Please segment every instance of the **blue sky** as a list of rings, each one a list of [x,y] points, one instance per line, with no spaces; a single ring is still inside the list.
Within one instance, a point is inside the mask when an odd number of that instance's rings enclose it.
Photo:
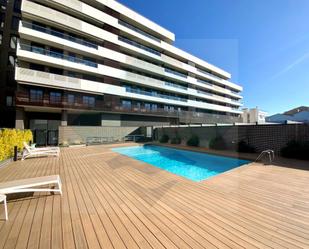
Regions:
[[[244,103],[246,107],[253,107],[258,106],[272,114],[285,111],[301,105],[309,105],[309,0],[194,0],[190,1],[184,0],[120,0],[120,2],[175,33],[176,37],[175,45],[203,59],[224,69],[232,74],[232,81],[239,83],[244,87]]]

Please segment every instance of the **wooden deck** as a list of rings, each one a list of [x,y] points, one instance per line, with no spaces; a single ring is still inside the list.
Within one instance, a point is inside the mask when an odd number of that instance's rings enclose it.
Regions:
[[[30,159],[12,164],[0,169],[0,182],[17,179],[54,174],[60,174],[63,184],[63,195],[49,195],[37,193],[26,196],[9,196],[9,221],[0,220],[0,248],[26,248],[33,249],[88,248],[92,249],[101,248],[262,248],[309,248],[309,171],[277,166],[264,166],[257,164],[243,166],[200,183],[195,183],[141,162],[116,154],[107,145],[82,148],[72,148],[62,149],[61,158],[46,158]],[[0,203],[0,214],[3,215],[3,205]]]

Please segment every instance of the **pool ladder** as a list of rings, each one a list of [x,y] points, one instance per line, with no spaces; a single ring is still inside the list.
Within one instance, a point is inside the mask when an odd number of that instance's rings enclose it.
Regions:
[[[262,151],[255,161],[256,162],[259,160],[265,155],[267,156],[268,154],[269,162],[272,163],[272,162],[275,158],[275,155],[274,150],[268,149],[263,151]]]

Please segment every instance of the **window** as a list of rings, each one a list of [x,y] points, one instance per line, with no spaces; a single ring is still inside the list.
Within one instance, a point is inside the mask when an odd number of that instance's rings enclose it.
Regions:
[[[68,60],[72,62],[75,62],[76,60],[76,54],[71,52],[69,52],[68,55]]]
[[[15,67],[16,63],[16,57],[13,55],[9,55],[8,60],[8,65],[14,67]]]
[[[51,74],[63,75],[64,74],[63,69],[56,68],[52,67],[51,68],[50,66],[49,71]]]
[[[30,101],[33,102],[42,102],[43,98],[43,92],[44,91],[40,90],[31,89],[30,92]]]
[[[31,52],[39,53],[40,54],[44,54],[45,48],[45,46],[41,44],[33,42],[31,42]]]
[[[2,43],[3,34],[1,33],[0,33],[0,46]]]
[[[11,26],[12,29],[17,31],[18,30],[19,22],[19,18],[14,16],[13,15]]]
[[[42,32],[45,32],[46,28],[46,26],[40,23],[33,21],[32,24],[32,29],[35,30]]]
[[[93,97],[87,96],[83,96],[83,104],[89,107],[94,107],[95,105],[95,98]]]
[[[93,67],[97,67],[97,64],[95,59],[89,57],[85,57],[83,58],[84,60],[85,65]]]
[[[158,107],[157,104],[153,104],[152,103],[151,108],[153,111],[157,111]]]
[[[61,93],[57,92],[50,92],[50,102],[53,103],[61,103]]]
[[[11,36],[10,41],[10,48],[15,49],[17,48],[17,43],[19,40],[19,38],[15,36]]]
[[[131,101],[127,100],[122,100],[121,105],[122,103],[122,107],[127,109],[131,109]]]
[[[68,94],[67,99],[67,103],[71,105],[75,104],[75,96],[72,94]]]
[[[40,71],[45,71],[45,69],[44,65],[32,63],[30,63],[29,68],[33,70]]]
[[[6,105],[9,106],[13,106],[13,97],[11,96],[6,96]]]
[[[62,30],[55,28],[52,27],[51,29],[51,33],[54,37],[55,36],[62,38],[64,37],[64,32],[63,34]]]
[[[77,78],[78,76],[76,72],[68,71],[67,74],[68,78],[69,77]]]
[[[151,110],[151,104],[147,103],[145,103],[145,109],[147,110]]]
[[[62,49],[52,48],[51,46],[50,51],[50,56],[57,58],[63,58],[63,51]]]

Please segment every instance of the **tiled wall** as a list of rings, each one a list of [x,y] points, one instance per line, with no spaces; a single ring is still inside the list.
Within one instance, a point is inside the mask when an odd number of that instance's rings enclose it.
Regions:
[[[122,141],[125,136],[135,134],[139,134],[139,127],[108,127],[92,126],[94,127],[88,126],[59,126],[59,144],[67,144],[86,143],[87,138],[93,137],[108,138],[110,142],[111,140],[116,141]]]
[[[194,127],[185,127],[177,128],[173,127],[163,128],[158,128],[155,130],[156,138],[162,137],[162,134],[167,134],[171,138],[177,134],[182,138],[184,142],[194,134],[199,136],[200,140],[200,146],[204,147],[208,147],[210,140],[217,136],[221,135],[231,149],[241,140],[244,140],[256,148],[257,152],[260,152],[266,149],[273,149],[277,154],[280,153],[280,149],[286,145],[290,140],[309,141],[309,124],[287,124],[283,125],[257,125],[227,126]]]

